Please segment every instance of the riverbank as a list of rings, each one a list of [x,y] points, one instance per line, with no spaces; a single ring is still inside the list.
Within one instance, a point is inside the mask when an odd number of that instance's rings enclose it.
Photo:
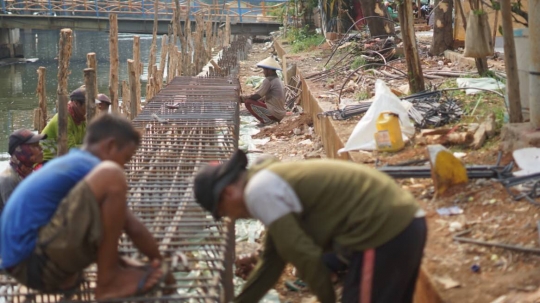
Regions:
[[[395,180],[405,189],[411,192],[418,200],[427,213],[429,232],[423,267],[434,290],[425,292],[434,297],[430,299],[418,298],[419,302],[436,302],[438,295],[445,302],[488,303],[506,296],[503,300],[537,290],[540,285],[540,258],[532,254],[511,251],[499,248],[462,244],[453,240],[456,230],[471,229],[471,237],[480,240],[530,247],[538,247],[537,215],[536,208],[528,202],[515,202],[499,181],[480,179],[474,180],[443,195],[436,196],[432,179],[409,178]],[[303,53],[292,54],[290,45],[284,43],[281,50],[279,43],[276,48],[278,54],[285,57],[289,65],[295,64],[303,81],[301,103],[313,118],[316,132],[321,135],[326,153],[329,157],[338,157],[337,150],[344,146],[362,115],[358,115],[342,121],[337,121],[328,116],[320,116],[324,111],[336,110],[337,95],[350,68],[335,74],[315,80],[305,78],[324,71],[323,66],[330,56],[331,50],[320,48],[311,49]],[[448,95],[466,110],[460,119],[448,125],[449,129],[463,123],[480,123],[491,113],[496,115],[497,127],[494,134],[476,149],[463,145],[450,146],[451,151],[461,153],[461,160],[468,165],[494,165],[499,155],[500,129],[503,122],[504,104],[503,99],[491,94],[481,94],[473,97],[460,92]],[[425,159],[427,155],[425,142],[415,141],[399,153],[359,152],[355,151],[343,153],[339,157],[370,166],[399,164],[407,161]],[[341,98],[342,103],[356,104],[360,98],[368,101],[373,95],[375,78],[383,79],[396,95],[406,95],[406,78],[374,73],[371,77],[367,72],[354,78],[362,84],[344,83],[345,91]],[[421,53],[424,70],[437,72],[458,73],[464,77],[475,71],[469,67],[460,65],[442,57],[429,57]],[[432,77],[428,82],[431,87],[444,88],[456,88],[455,77]],[[452,216],[442,216],[436,211],[442,207],[457,206],[463,213]],[[403,59],[392,62],[394,69],[406,71],[405,63]],[[501,165],[507,165],[512,159],[511,154],[502,154]],[[489,63],[496,70],[501,67],[500,59]],[[419,40],[421,52],[425,51],[426,45]]]

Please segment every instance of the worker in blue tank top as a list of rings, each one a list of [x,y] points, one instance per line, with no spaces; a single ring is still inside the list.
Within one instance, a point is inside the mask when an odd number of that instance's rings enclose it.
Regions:
[[[35,290],[47,292],[64,292],[76,290],[84,280],[83,270],[96,261],[98,269],[95,299],[110,299],[144,294],[156,288],[168,275],[163,267],[162,258],[155,240],[148,230],[129,210],[126,203],[127,183],[123,167],[134,156],[141,137],[128,120],[119,116],[104,114],[96,118],[88,128],[82,149],[73,149],[66,155],[52,160],[20,183],[7,202],[0,219],[0,247],[1,267],[19,282]],[[149,266],[135,266],[136,261],[119,257],[118,244],[123,231],[132,239],[134,246],[150,259]]]

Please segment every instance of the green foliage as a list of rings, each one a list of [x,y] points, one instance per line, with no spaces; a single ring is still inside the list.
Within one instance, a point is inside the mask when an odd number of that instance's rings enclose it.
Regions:
[[[353,61],[351,65],[351,69],[355,70],[359,67],[366,64],[366,63],[365,59],[359,56],[357,57],[356,57],[354,61]]]
[[[286,38],[292,46],[292,52],[296,53],[308,50],[319,45],[323,40],[323,35],[314,34],[309,30],[309,26],[305,26],[300,28],[292,28],[288,30]]]
[[[354,99],[360,101],[368,99],[372,96],[371,95],[366,89],[364,89],[357,91],[354,95]]]

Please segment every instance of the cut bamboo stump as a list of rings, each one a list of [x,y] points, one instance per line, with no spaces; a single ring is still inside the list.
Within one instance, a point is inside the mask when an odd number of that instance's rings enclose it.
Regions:
[[[58,78],[57,95],[58,99],[57,104],[58,120],[57,155],[60,156],[66,154],[68,150],[67,141],[68,116],[67,104],[69,100],[67,86],[68,88],[69,62],[72,51],[72,29],[62,29],[60,32],[58,61],[59,65],[58,70]]]
[[[36,92],[38,96],[39,104],[38,108],[39,110],[39,119],[37,124],[35,124],[35,128],[40,134],[47,123],[47,110],[46,87],[45,83],[46,79],[46,68],[41,66],[37,69],[38,79],[38,83]]]
[[[164,72],[166,67],[166,63],[168,51],[167,43],[168,39],[168,35],[163,35],[162,37],[161,50],[160,58],[159,77],[158,81],[159,85],[159,90],[162,88],[164,79]]]
[[[109,27],[110,31],[109,36],[110,66],[109,77],[109,97],[111,101],[111,110],[114,114],[119,112],[118,91],[118,85],[119,81],[118,72],[119,61],[118,46],[118,27],[117,18],[116,14],[110,14],[109,19]]]
[[[130,96],[130,90],[129,85],[127,81],[122,81],[122,87],[121,85],[122,95],[122,106],[121,104],[122,114],[128,119],[131,115],[130,109],[131,105]]]
[[[138,108],[136,112],[138,114],[140,110],[141,104],[141,90],[140,77],[142,73],[141,63],[140,56],[140,37],[138,36],[134,36],[133,39],[133,59],[135,66],[135,76],[136,74],[135,83],[136,92],[137,108]],[[130,87],[131,85],[131,79],[130,81]]]
[[[96,71],[92,68],[86,68],[84,71],[84,78],[86,89],[86,119],[87,123],[91,122],[94,117],[95,117],[96,113],[96,105],[95,101],[97,97],[97,86]]]
[[[131,121],[132,120],[138,115],[139,107],[138,109],[137,90],[136,78],[137,76],[137,68],[134,60],[130,59],[127,60],[128,64],[129,87],[130,95],[130,113],[129,117]]]

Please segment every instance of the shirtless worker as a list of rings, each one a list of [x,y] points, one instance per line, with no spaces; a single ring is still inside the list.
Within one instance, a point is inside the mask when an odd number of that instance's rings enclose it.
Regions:
[[[256,66],[262,68],[265,78],[256,93],[250,96],[245,96],[241,97],[241,101],[245,104],[247,110],[260,122],[257,126],[262,127],[281,121],[286,116],[285,101],[285,93],[281,81],[277,75],[276,71],[281,69],[278,63],[271,57],[270,57],[260,62]]]
[[[196,176],[194,192],[198,203],[217,219],[225,215],[233,220],[244,218],[254,218],[259,220],[268,228],[264,248],[257,266],[248,279],[242,291],[233,302],[256,303],[278,280],[286,264],[290,262],[297,268],[300,278],[305,281],[321,303],[335,303],[336,299],[329,268],[337,269],[335,265],[324,262],[323,253],[335,253],[342,262],[340,270],[347,269],[341,302],[382,303],[408,303],[412,300],[426,238],[427,229],[423,212],[409,193],[401,189],[390,177],[367,166],[339,160],[310,160],[298,162],[281,163],[270,159],[246,169],[247,159],[243,151],[237,151],[227,163],[204,167]]]
[[[93,262],[97,263],[97,283],[95,291],[95,299],[107,299],[141,295],[155,288],[166,275],[161,263],[162,258],[155,240],[145,226],[131,212],[126,204],[127,184],[123,168],[135,153],[141,137],[126,118],[107,114],[97,116],[89,126],[81,149],[71,149],[67,155],[52,160],[19,184],[8,201],[0,218],[0,246],[1,268],[20,283],[42,292],[65,292],[75,289],[83,278],[83,270]],[[118,242],[123,231],[127,234],[136,248],[150,260],[149,266],[142,267],[128,266],[137,262],[120,258],[118,252]]]

